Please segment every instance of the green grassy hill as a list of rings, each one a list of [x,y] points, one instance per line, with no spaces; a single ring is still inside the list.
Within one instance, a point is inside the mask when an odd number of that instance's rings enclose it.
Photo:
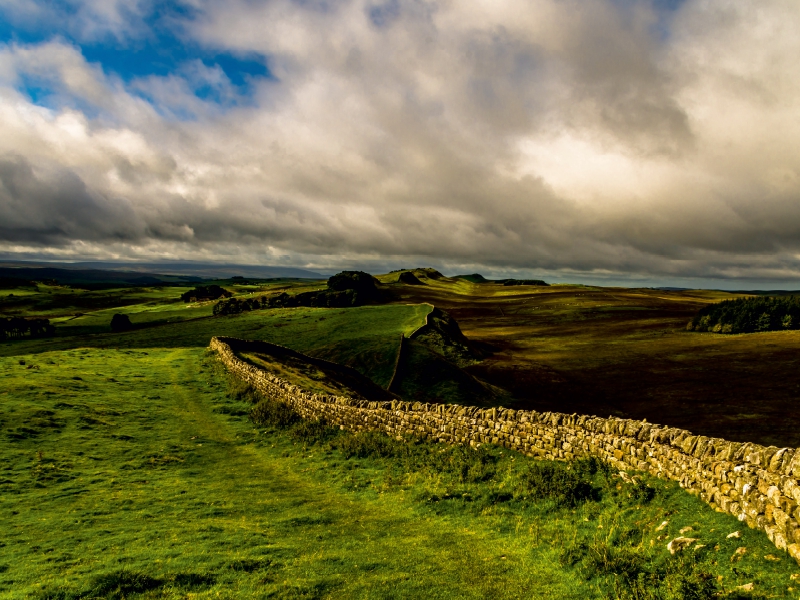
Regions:
[[[502,449],[460,450],[425,444],[392,443],[367,436],[340,435],[320,443],[293,430],[253,427],[245,394],[228,392],[226,377],[202,347],[79,348],[0,357],[0,523],[0,598],[412,598],[705,598],[753,582],[754,593],[733,593],[726,598],[795,598],[792,576],[799,568],[774,549],[763,534],[743,529],[739,539],[726,537],[742,525],[729,516],[716,513],[672,484],[646,478],[640,486],[630,486],[610,473],[583,471],[572,477],[563,465],[548,467]],[[673,558],[665,544],[687,526],[704,547]],[[556,475],[565,483],[553,491],[538,487],[539,479]]]
[[[63,327],[58,325],[61,336],[51,339],[15,340],[0,344],[0,355],[11,355],[68,348],[79,346],[101,348],[206,347],[213,335],[221,335],[267,341],[286,346],[298,351],[353,367],[383,387],[388,386],[399,345],[400,333],[409,334],[423,323],[430,305],[385,305],[343,309],[324,309],[306,308],[261,310],[228,317],[210,317],[210,306],[184,309],[203,312],[200,317],[164,323],[120,334],[108,333],[88,334],[79,328],[73,336],[66,335]],[[134,324],[142,324],[132,308],[129,313]],[[109,319],[115,309],[98,311]],[[101,318],[94,312],[93,318]]]

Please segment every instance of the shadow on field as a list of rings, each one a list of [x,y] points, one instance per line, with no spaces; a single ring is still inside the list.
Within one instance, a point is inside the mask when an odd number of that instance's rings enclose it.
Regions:
[[[800,446],[800,414],[795,410],[800,388],[800,332],[791,331],[736,335],[687,332],[686,325],[702,306],[738,295],[704,290],[668,291],[648,289],[598,288],[580,286],[522,287],[509,290],[496,284],[473,285],[469,294],[449,294],[447,286],[405,286],[397,296],[404,301],[429,301],[453,314],[470,340],[491,345],[497,352],[466,371],[511,393],[516,408],[634,418],[684,428],[698,434],[779,446]]]

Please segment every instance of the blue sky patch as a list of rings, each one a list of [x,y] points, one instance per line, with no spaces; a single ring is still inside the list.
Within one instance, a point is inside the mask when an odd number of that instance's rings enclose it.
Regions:
[[[194,17],[192,11],[179,3],[171,2],[155,3],[146,15],[129,15],[132,20],[129,35],[115,35],[111,33],[84,40],[73,21],[76,17],[75,6],[62,0],[47,2],[47,19],[25,19],[0,7],[0,42],[32,45],[58,40],[70,43],[78,48],[89,63],[98,63],[107,74],[115,74],[127,83],[138,78],[176,76],[183,77],[188,66],[199,60],[207,68],[220,68],[233,88],[234,96],[218,94],[213,85],[189,83],[199,99],[222,104],[249,104],[255,81],[273,78],[265,56],[256,54],[238,55],[203,46],[194,41],[185,39],[180,34],[183,24]],[[34,102],[46,101],[50,94],[45,82],[39,81],[32,85],[24,85],[22,91],[29,95]]]

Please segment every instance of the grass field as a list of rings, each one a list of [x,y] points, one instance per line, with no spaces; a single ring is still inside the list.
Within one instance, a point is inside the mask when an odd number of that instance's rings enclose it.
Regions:
[[[206,347],[213,335],[222,335],[268,341],[352,367],[382,386],[388,385],[399,346],[400,333],[409,334],[423,323],[430,306],[424,305],[385,305],[333,310],[312,308],[279,309],[255,311],[227,317],[210,317],[211,306],[203,307],[204,316],[147,327],[120,334],[108,333],[94,333],[77,332],[69,336],[61,326],[56,326],[60,334],[57,338],[13,340],[0,344],[0,356],[39,352],[83,346],[101,348]],[[134,316],[131,322],[138,323]]]
[[[648,480],[656,497],[647,502],[615,478],[599,485],[603,497],[570,507],[549,499],[524,501],[515,487],[531,461],[507,451],[487,450],[478,462],[468,456],[469,475],[442,468],[440,448],[417,445],[412,458],[368,456],[371,446],[336,441],[308,445],[279,430],[255,429],[247,417],[250,405],[227,393],[226,378],[201,347],[116,349],[84,348],[0,358],[2,437],[0,441],[0,520],[5,525],[0,548],[0,598],[183,597],[351,598],[605,598],[629,584],[611,571],[626,564],[668,599],[709,579],[718,591],[753,582],[756,593],[771,597],[793,597],[795,565],[783,554],[773,563],[768,557],[778,554],[763,535],[745,529],[740,540],[725,537],[741,525],[729,516],[716,514],[673,484]],[[666,542],[688,525],[705,547],[677,561],[665,550]],[[596,561],[588,548],[604,549],[617,567]],[[748,548],[740,561],[730,562],[738,547]],[[660,532],[655,528],[666,519],[670,523]]]
[[[186,288],[129,288],[92,292],[42,286],[37,294],[27,287],[3,292],[24,294],[10,303],[0,298],[0,311],[7,315],[28,309],[28,316],[47,316],[56,322],[58,339],[50,342],[28,341],[0,345],[0,354],[72,347],[76,345],[129,347],[206,345],[211,336],[217,334],[268,340],[354,367],[383,387],[388,385],[401,331],[407,334],[426,308],[408,309],[404,305],[429,302],[452,313],[469,338],[493,350],[491,356],[463,371],[442,364],[432,374],[442,382],[432,386],[427,368],[414,369],[419,380],[406,382],[405,395],[425,401],[438,399],[476,403],[503,403],[525,408],[642,418],[712,436],[779,446],[800,446],[800,414],[794,409],[800,392],[800,331],[736,335],[687,332],[684,327],[700,307],[738,295],[718,291],[698,290],[674,291],[559,285],[541,287],[476,284],[460,279],[429,277],[425,271],[415,271],[423,285],[398,285],[396,273],[379,276],[394,304],[351,313],[309,309],[259,311],[235,317],[210,318],[212,303],[184,304],[177,299]],[[283,291],[296,292],[320,288],[322,281],[287,281],[227,286],[241,298]],[[116,312],[126,313],[142,329],[117,337],[109,333],[110,318]],[[493,397],[482,395],[472,376],[506,391]],[[418,310],[404,325],[396,325],[395,318],[404,319],[396,310]]]
[[[320,426],[279,429],[251,422],[247,391],[234,388],[205,348],[213,334],[264,340],[355,368],[379,385],[388,386],[401,338],[423,324],[431,302],[455,315],[466,335],[495,353],[463,371],[415,342],[401,366],[415,375],[399,385],[405,397],[438,395],[443,400],[502,402],[551,410],[625,414],[733,438],[794,443],[799,419],[792,405],[800,388],[797,332],[731,336],[689,333],[683,328],[698,306],[730,296],[719,292],[672,292],[564,286],[517,288],[421,277],[422,286],[395,284],[391,275],[383,278],[394,303],[346,309],[276,309],[212,318],[211,305],[176,302],[181,288],[133,288],[95,292],[46,290],[0,302],[3,313],[49,317],[57,323],[57,337],[0,342],[0,598],[466,598],[800,598],[800,568],[760,533],[712,510],[671,483],[647,478],[631,485],[613,473],[539,463],[494,447],[476,451],[332,432]],[[337,391],[305,366],[287,364],[293,376],[322,391]],[[316,286],[320,283],[238,286],[238,296]],[[665,545],[683,530],[699,547],[671,557]],[[115,312],[127,313],[138,329],[121,334],[109,333],[108,323]],[[577,499],[540,487],[542,481],[563,482]],[[504,389],[488,400],[476,376]]]

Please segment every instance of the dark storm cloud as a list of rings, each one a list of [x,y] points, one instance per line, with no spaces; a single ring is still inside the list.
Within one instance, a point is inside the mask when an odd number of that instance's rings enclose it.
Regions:
[[[123,201],[112,201],[90,190],[76,174],[66,169],[56,167],[46,174],[37,174],[30,163],[23,157],[0,157],[0,239],[7,242],[49,244],[60,245],[76,239],[99,240],[134,240],[141,236],[141,223],[131,206]]]

